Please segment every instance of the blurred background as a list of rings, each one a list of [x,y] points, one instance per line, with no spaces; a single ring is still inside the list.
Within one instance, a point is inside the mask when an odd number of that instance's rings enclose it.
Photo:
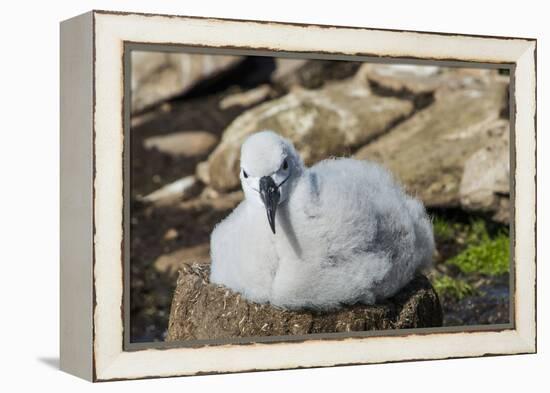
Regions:
[[[330,156],[346,156],[377,161],[391,170],[409,192],[423,201],[432,217],[437,246],[434,266],[429,276],[442,301],[445,326],[505,323],[509,322],[509,255],[510,185],[508,70],[469,68],[451,68],[422,65],[391,65],[344,61],[208,55],[133,51],[131,61],[131,228],[130,272],[131,342],[163,341],[167,328],[171,300],[179,268],[185,263],[209,261],[209,236],[215,224],[227,215],[243,198],[238,179],[240,143],[251,133],[264,129],[271,129],[291,139],[308,165]]]

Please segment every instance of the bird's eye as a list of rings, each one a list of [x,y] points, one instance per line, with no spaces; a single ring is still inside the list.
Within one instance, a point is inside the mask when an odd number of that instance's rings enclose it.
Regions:
[[[243,174],[244,178],[248,178],[248,175],[244,169],[243,170]]]
[[[288,163],[286,159],[283,161],[283,166],[282,166],[284,170],[287,170],[288,168]]]

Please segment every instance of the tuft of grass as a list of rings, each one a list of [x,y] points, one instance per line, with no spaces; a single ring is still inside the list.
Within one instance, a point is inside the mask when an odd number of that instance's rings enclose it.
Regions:
[[[446,275],[434,278],[433,285],[436,291],[441,298],[451,298],[457,300],[461,300],[468,296],[474,295],[476,292],[467,282],[461,279],[456,279]]]
[[[456,229],[454,228],[452,223],[438,216],[435,216],[432,223],[435,237],[444,241],[448,241],[454,238],[456,233]]]
[[[470,225],[466,232],[466,244],[480,244],[489,241],[490,237],[486,223],[486,222],[480,219],[476,219],[471,221],[470,220]]]
[[[477,241],[467,247],[464,251],[447,261],[447,263],[457,266],[462,272],[467,274],[472,273],[479,273],[489,275],[499,275],[509,272],[509,236],[503,233],[498,234],[495,238],[491,239],[485,230],[484,232],[478,228],[479,233],[476,234]]]
[[[509,272],[509,237],[507,228],[490,226],[491,224],[480,218],[472,218],[466,222],[458,222],[442,217],[435,216],[432,223],[435,237],[438,242],[454,245],[456,251],[444,262],[457,266],[464,274],[477,273],[488,275],[498,275]]]
[[[478,218],[473,218],[466,222],[458,222],[444,218],[439,216],[435,216],[432,221],[433,229],[435,237],[441,241],[456,241],[460,239],[466,244],[477,243],[489,239],[490,237],[486,222],[482,219]]]

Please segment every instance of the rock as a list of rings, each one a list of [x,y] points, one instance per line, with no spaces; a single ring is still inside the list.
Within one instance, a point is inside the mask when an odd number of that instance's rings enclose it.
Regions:
[[[213,134],[203,131],[182,131],[159,136],[149,137],[143,141],[145,149],[156,149],[161,152],[176,157],[182,157],[189,158],[206,156],[214,147],[218,143],[218,138]]]
[[[182,248],[170,253],[162,255],[155,260],[154,264],[155,270],[172,275],[176,275],[179,270],[186,264],[204,264],[209,262],[210,258],[210,247],[208,242],[204,244],[200,244],[195,246]]]
[[[432,94],[438,91],[451,91],[487,83],[491,79],[497,77],[497,70],[470,68],[451,68],[434,66],[418,65],[395,65],[375,64],[365,63],[357,73],[367,79],[372,88],[383,93],[401,96]]]
[[[481,84],[437,95],[434,103],[402,123],[372,143],[362,148],[355,154],[355,158],[375,160],[387,167],[405,186],[410,193],[421,198],[428,207],[460,207],[459,188],[467,159],[481,148],[492,145],[498,137],[494,130],[503,126],[503,120],[498,117],[507,103],[507,83],[500,79],[494,79],[492,83]]]
[[[316,60],[306,61],[299,59],[277,59],[275,71],[272,74],[271,79],[277,90],[289,91],[298,86],[309,89],[316,89],[321,87],[332,81],[341,80],[351,77],[358,71],[362,63],[354,61]]]
[[[227,96],[222,99],[219,104],[220,109],[225,110],[234,106],[238,106],[247,107],[255,105],[263,101],[269,97],[272,93],[271,87],[267,84],[262,84],[252,89],[239,93],[235,93]]]
[[[173,228],[169,228],[165,233],[163,237],[163,240],[167,241],[171,241],[172,240],[177,239],[177,238],[179,234],[177,230]]]
[[[503,120],[491,130],[495,138],[494,142],[478,150],[467,159],[465,163],[459,190],[461,207],[468,211],[479,211],[493,214],[493,219],[500,222],[509,222],[510,216],[509,202],[510,188],[509,180],[510,168],[509,123]]]
[[[395,95],[406,94],[422,94],[434,91],[440,83],[440,79],[441,68],[436,66],[397,65],[371,64],[367,63],[363,65],[358,73],[365,76],[373,88],[382,89]]]
[[[373,95],[366,84],[352,78],[342,82],[334,82],[318,90],[296,89],[281,98],[264,103],[247,111],[235,119],[224,132],[220,143],[208,158],[210,185],[220,191],[235,189],[239,184],[239,168],[240,146],[250,134],[266,129],[271,129],[292,141],[304,160],[308,165],[333,155],[348,155],[356,148],[383,134],[389,127],[412,113],[414,107],[410,101]]]
[[[162,206],[172,204],[175,202],[190,198],[201,192],[201,188],[194,176],[187,176],[172,183],[168,184],[140,199],[145,202],[154,204],[158,206]]]
[[[205,161],[198,164],[197,163],[195,174],[198,180],[205,184],[209,184],[210,182],[209,169],[208,163],[209,162]]]
[[[271,80],[275,83],[279,83],[290,77],[309,61],[306,59],[296,59],[284,58],[276,57],[275,60],[275,69],[271,76]]]
[[[209,265],[192,264],[182,266],[172,301],[167,340],[172,341],[245,337],[294,335],[390,329],[398,329],[442,326],[442,312],[438,297],[428,280],[423,276],[418,276],[396,296],[381,304],[368,306],[358,304],[331,312],[319,313],[308,311],[291,311],[262,304],[248,302],[240,295],[222,286],[213,285],[208,282],[209,272]]]
[[[145,112],[132,113],[130,121],[130,130],[138,129],[145,124],[153,121],[164,115],[170,114],[174,108],[170,102],[163,102],[163,103],[152,109]]]
[[[240,190],[222,194],[210,187],[205,187],[199,196],[195,198],[183,201],[176,206],[179,209],[190,211],[202,211],[206,210],[211,211],[220,211],[229,213],[229,211],[235,208],[244,198],[244,193]]]
[[[132,112],[139,112],[160,102],[184,93],[188,91],[206,78],[211,78],[234,66],[241,61],[243,57],[235,56],[207,55],[174,53],[132,51],[132,66],[131,86],[132,92]]]

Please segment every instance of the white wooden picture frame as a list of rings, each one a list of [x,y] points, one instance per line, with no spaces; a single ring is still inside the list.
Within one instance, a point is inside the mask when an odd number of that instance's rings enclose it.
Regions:
[[[536,352],[536,39],[459,35],[421,32],[231,20],[177,16],[93,11],[61,23],[61,366],[63,370],[91,381],[98,381],[312,367],[527,353]],[[333,338],[312,337],[306,341],[161,347],[131,347],[125,340],[125,271],[124,208],[125,126],[127,111],[125,107],[125,52],[135,44],[216,51],[220,53],[281,53],[320,57],[341,56],[366,60],[427,64],[436,63],[455,63],[497,65],[510,69],[512,106],[511,127],[511,199],[513,203],[512,240],[513,311],[510,326],[482,329],[434,330]]]

